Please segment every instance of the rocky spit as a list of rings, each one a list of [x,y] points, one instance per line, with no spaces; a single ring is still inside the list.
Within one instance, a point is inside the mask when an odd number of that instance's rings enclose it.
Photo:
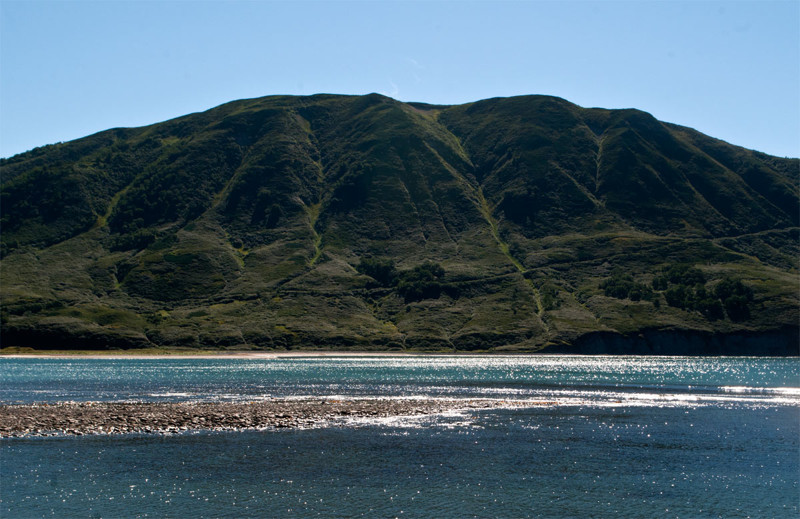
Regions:
[[[232,430],[311,427],[348,418],[377,418],[428,415],[454,410],[478,409],[505,406],[509,403],[493,400],[478,400],[460,401],[437,399],[357,399],[345,400],[323,399],[273,399],[253,402],[181,402],[163,403],[141,402],[69,402],[10,405],[0,405],[0,437],[145,433],[177,433],[193,430]]]

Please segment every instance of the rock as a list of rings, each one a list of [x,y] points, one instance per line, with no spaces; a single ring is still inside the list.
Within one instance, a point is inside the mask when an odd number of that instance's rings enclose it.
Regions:
[[[0,437],[62,434],[73,435],[94,434],[161,433],[175,434],[191,429],[219,430],[309,427],[343,417],[367,417],[430,414],[463,407],[488,407],[500,405],[499,401],[465,402],[436,400],[416,401],[412,403],[387,399],[349,401],[289,400],[272,399],[268,401],[241,403],[150,403],[146,402],[124,403],[85,403],[63,402],[47,406],[40,404],[18,405],[0,405]]]

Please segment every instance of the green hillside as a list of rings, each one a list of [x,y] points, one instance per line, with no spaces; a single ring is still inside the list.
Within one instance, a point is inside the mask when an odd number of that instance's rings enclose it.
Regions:
[[[2,345],[60,348],[212,347],[245,349],[290,348],[698,353],[796,353],[799,320],[800,162],[739,148],[635,110],[585,109],[555,97],[538,96],[492,99],[459,106],[409,105],[373,93],[366,96],[269,97],[229,103],[208,111],[141,128],[110,130],[75,141],[40,148],[0,161]]]

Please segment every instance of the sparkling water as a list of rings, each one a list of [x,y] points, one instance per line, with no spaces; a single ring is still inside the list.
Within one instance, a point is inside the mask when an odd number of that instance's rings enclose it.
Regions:
[[[290,431],[194,432],[174,436],[144,435],[5,439],[0,442],[0,517],[602,517],[797,517],[800,512],[800,358],[596,357],[552,356],[382,356],[358,357],[91,359],[0,358],[0,397],[6,403],[75,401],[227,401],[310,396],[471,399],[494,398],[514,405],[506,408],[386,420],[355,419],[332,427]]]

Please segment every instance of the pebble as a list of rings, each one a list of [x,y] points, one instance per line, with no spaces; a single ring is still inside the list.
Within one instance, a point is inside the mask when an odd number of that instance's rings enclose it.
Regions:
[[[450,410],[498,407],[502,402],[487,400],[458,401],[433,399],[408,401],[395,399],[330,400],[310,398],[285,400],[277,399],[261,402],[70,402],[0,405],[0,437],[115,434],[138,433],[174,434],[192,430],[230,430],[310,427],[348,417],[381,417],[435,414]]]

